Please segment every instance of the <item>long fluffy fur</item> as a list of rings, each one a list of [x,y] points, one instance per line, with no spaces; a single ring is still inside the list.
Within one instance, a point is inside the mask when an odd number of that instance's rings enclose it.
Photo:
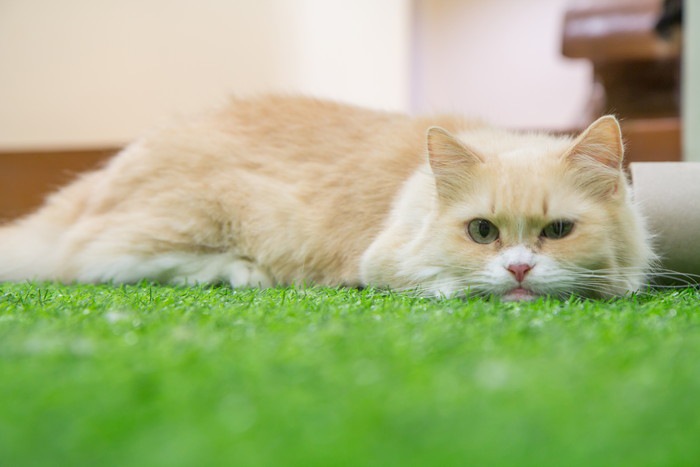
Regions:
[[[537,250],[536,254],[552,257],[555,265],[569,264],[589,272],[616,269],[595,291],[598,295],[617,294],[638,288],[642,281],[622,275],[624,268],[644,271],[653,257],[642,221],[632,203],[621,171],[615,195],[602,200],[574,187],[596,186],[595,180],[580,180],[587,168],[573,168],[566,156],[578,142],[567,138],[501,131],[456,117],[414,118],[306,98],[267,97],[232,101],[222,109],[155,132],[130,145],[103,168],[83,176],[49,198],[38,212],[0,228],[0,281],[32,279],[96,282],[104,281],[131,282],[143,279],[180,283],[227,281],[236,286],[313,283],[327,285],[376,285],[402,289],[421,286],[428,294],[452,294],[470,288],[498,293],[509,286],[485,283],[480,274],[511,245],[529,245],[521,224],[519,243],[504,236],[500,248],[474,244],[464,233],[464,222],[479,215],[500,220],[505,236],[514,225],[530,222],[533,233],[552,216],[577,215],[584,233]],[[437,148],[453,148],[443,158],[427,145],[426,130],[434,125],[443,128]],[[467,168],[453,147],[469,148],[480,162]],[[575,286],[539,288],[536,293],[574,291]],[[439,192],[441,176],[454,192],[447,197]],[[435,172],[438,157],[448,174]],[[555,281],[555,267],[546,280]]]

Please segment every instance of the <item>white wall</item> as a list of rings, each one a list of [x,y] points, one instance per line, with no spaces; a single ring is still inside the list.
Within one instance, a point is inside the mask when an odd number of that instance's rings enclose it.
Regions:
[[[300,92],[380,108],[412,112],[453,111],[484,117],[498,124],[531,128],[565,128],[577,123],[587,96],[590,71],[587,65],[563,60],[559,55],[561,22],[565,0],[55,0],[0,0],[0,150],[122,144],[175,113],[192,113],[218,103],[231,93]]]
[[[401,111],[409,111],[411,3],[404,0],[289,0],[297,6],[296,29],[299,41],[295,66],[298,74],[295,87],[305,93],[323,97],[337,98],[365,106]]]
[[[301,92],[389,109],[406,110],[408,106],[408,42],[410,3],[398,0],[214,0],[0,0],[0,148],[121,144],[172,114],[197,111],[220,102],[230,93]]]
[[[563,16],[568,0],[415,0],[415,37],[412,98],[412,109],[419,112],[452,111],[481,117],[495,124],[519,128],[540,128],[567,129],[579,125],[589,96],[592,71],[588,62],[565,59],[561,54]]]

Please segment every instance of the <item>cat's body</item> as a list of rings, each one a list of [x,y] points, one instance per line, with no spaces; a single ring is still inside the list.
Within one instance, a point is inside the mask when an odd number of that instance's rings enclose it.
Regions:
[[[638,289],[652,256],[644,226],[628,196],[628,186],[620,168],[622,152],[617,123],[610,117],[575,141],[568,138],[506,132],[453,117],[414,118],[303,98],[268,97],[250,100],[234,100],[224,109],[156,132],[130,145],[102,169],[84,176],[51,197],[39,212],[0,229],[0,280],[40,279],[94,282],[132,282],[144,279],[181,283],[229,281],[233,286],[266,286],[278,284],[372,285],[403,289],[416,288],[432,296],[467,291],[518,298],[547,294],[615,295]],[[498,235],[493,239],[480,236],[493,227]],[[555,222],[556,239],[543,233]],[[571,221],[573,230],[558,238]]]

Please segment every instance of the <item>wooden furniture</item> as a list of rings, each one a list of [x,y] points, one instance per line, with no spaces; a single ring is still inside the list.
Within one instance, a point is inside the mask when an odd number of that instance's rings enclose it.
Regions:
[[[681,47],[680,32],[665,39],[655,30],[664,6],[662,0],[574,0],[568,5],[564,20],[562,52],[566,57],[591,60],[593,66],[594,78],[587,119],[591,121],[603,114],[614,113],[621,119],[628,150],[628,161],[681,161],[680,74]]]
[[[46,196],[68,182],[79,173],[99,166],[117,152],[117,148],[90,149],[36,152],[0,152],[0,223],[28,213],[38,207],[43,201]]]

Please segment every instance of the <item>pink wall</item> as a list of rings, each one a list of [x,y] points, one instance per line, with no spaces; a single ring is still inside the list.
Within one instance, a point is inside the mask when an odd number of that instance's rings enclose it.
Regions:
[[[567,0],[414,0],[414,32],[411,107],[413,112],[455,112],[481,117],[495,124],[519,128],[569,128],[578,125],[590,92],[591,70],[587,62],[565,59],[560,55],[562,20]]]

